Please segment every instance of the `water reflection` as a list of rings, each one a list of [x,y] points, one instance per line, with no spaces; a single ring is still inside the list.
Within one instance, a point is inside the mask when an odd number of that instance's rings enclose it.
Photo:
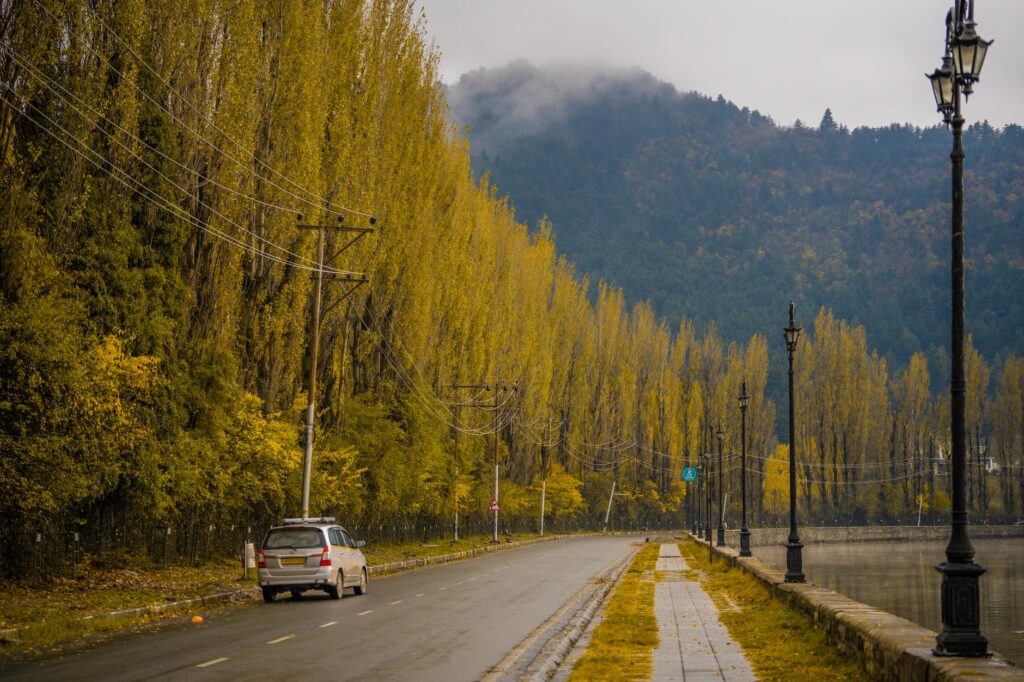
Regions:
[[[882,609],[937,631],[941,629],[940,594],[941,575],[933,568],[944,559],[944,542],[900,542],[833,544],[807,544],[803,551],[803,568],[808,581],[834,590],[856,600]],[[982,632],[990,641],[990,648],[1024,666],[1024,538],[971,540],[976,550],[976,560],[988,570],[981,578]],[[785,569],[785,548],[780,545],[753,548],[754,555],[775,566]]]

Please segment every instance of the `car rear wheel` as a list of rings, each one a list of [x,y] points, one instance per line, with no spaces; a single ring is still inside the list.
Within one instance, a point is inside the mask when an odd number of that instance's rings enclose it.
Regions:
[[[354,589],[355,594],[360,595],[365,595],[368,589],[368,579],[367,570],[364,568],[361,573],[360,582]]]
[[[275,592],[271,589],[267,587],[262,587],[262,596],[265,603],[270,603],[274,602]]]
[[[327,594],[332,599],[341,599],[343,595],[343,591],[344,587],[343,582],[343,572],[339,569],[337,573],[336,581],[334,586],[327,588]]]
[[[302,590],[291,590],[291,596],[293,600],[297,600],[301,599],[302,594]]]

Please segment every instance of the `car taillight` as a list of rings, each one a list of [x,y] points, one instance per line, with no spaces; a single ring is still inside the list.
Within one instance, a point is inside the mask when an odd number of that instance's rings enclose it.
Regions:
[[[258,554],[258,562],[257,566],[261,569],[266,569],[266,564],[264,552],[261,548]]]
[[[322,567],[325,566],[331,566],[332,564],[330,556],[330,547],[324,546],[319,565]]]

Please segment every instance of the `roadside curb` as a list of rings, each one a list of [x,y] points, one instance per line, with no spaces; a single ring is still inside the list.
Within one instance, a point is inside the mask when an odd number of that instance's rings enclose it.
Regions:
[[[248,595],[255,596],[259,594],[258,588],[249,587],[185,600],[115,611],[84,616],[81,620],[88,620],[98,618],[109,618],[136,617],[159,613],[186,607],[199,606],[221,602],[230,601],[237,597]]]
[[[477,557],[491,552],[508,550],[544,542],[577,538],[611,536],[651,535],[656,532],[632,531],[627,532],[617,531],[610,532],[594,532],[574,534],[559,534],[533,538],[526,540],[484,545],[480,547],[460,552],[430,557],[415,558],[404,561],[368,566],[368,570],[371,576],[379,574],[384,575],[406,570]],[[664,531],[655,531],[659,533]]]
[[[517,548],[539,543],[572,537],[584,537],[576,535],[554,535],[519,541],[487,545],[460,552],[430,557],[421,557],[397,562],[368,566],[369,575],[388,574],[421,567],[472,558],[491,552]]]
[[[188,607],[230,601],[236,598],[250,595],[254,597],[259,594],[259,589],[255,587],[249,587],[183,600],[161,604],[154,604],[146,606],[114,611],[95,613],[84,616],[78,620],[85,621],[106,618],[125,618],[145,616]],[[19,626],[19,627],[0,630],[0,644],[11,641],[16,641],[8,637],[31,626]]]
[[[564,635],[544,662],[530,678],[530,682],[545,682],[553,677],[572,651],[576,644],[587,630],[599,609],[603,607],[608,598],[619,584],[622,577],[631,565],[642,547],[637,547],[624,558],[621,564],[612,570],[611,579],[600,589],[596,590],[585,607],[581,611],[572,628]]]

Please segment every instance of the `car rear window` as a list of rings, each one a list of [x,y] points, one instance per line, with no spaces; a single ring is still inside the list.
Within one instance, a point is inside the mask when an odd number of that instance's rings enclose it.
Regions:
[[[304,548],[322,547],[326,545],[322,532],[315,528],[283,528],[281,529],[274,529],[269,532],[264,542],[263,549],[274,549],[291,548],[295,549]]]

